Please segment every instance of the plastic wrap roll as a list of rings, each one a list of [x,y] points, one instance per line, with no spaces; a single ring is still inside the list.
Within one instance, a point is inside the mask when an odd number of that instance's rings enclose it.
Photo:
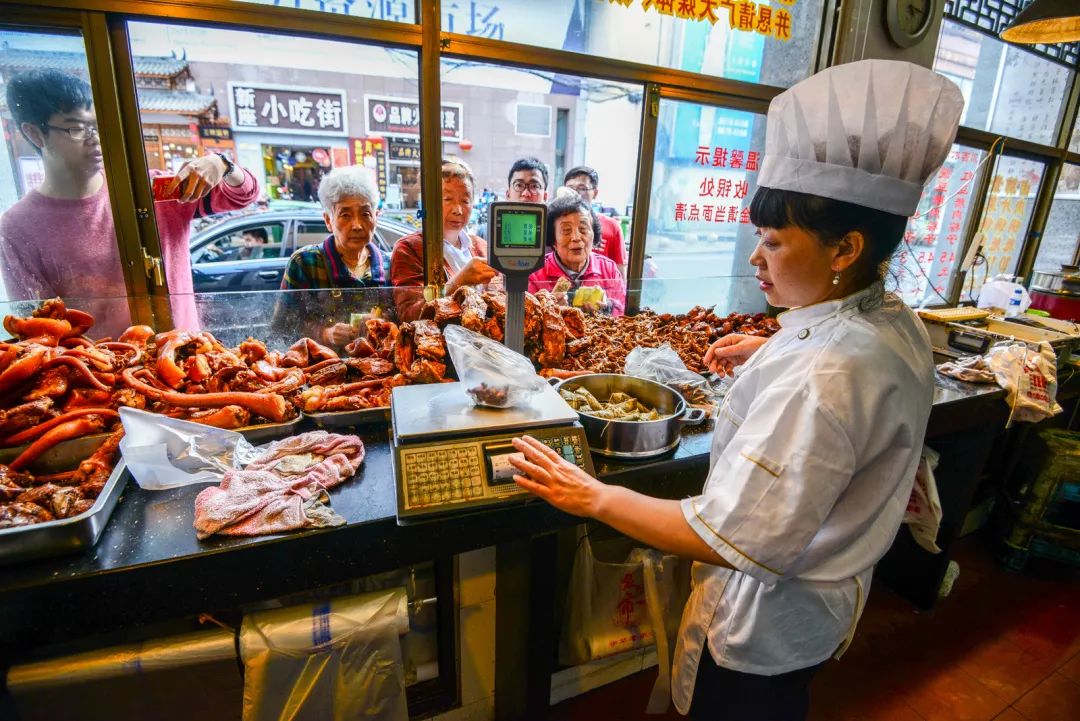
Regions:
[[[258,612],[245,617],[240,634],[240,646],[244,669],[243,721],[282,721],[300,718],[315,718],[333,721],[362,718],[372,721],[408,721],[404,674],[399,637],[409,631],[407,595],[403,588],[337,599],[323,603]]]
[[[235,658],[234,635],[226,630],[211,630],[162,638],[141,643],[112,647],[51,660],[25,664],[13,667],[8,671],[7,686],[13,695],[116,677],[156,671],[162,671]]]

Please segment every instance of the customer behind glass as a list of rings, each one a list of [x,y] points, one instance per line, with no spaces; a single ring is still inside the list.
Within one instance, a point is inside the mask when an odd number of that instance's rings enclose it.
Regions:
[[[330,234],[323,242],[306,246],[294,252],[290,258],[280,286],[285,293],[279,298],[272,325],[274,333],[285,338],[310,337],[330,346],[341,348],[358,335],[359,329],[350,322],[353,310],[384,304],[388,300],[383,294],[315,292],[324,289],[359,289],[384,287],[386,283],[382,253],[372,240],[376,227],[380,197],[373,173],[363,166],[354,165],[335,169],[322,178],[318,188],[318,196],[323,209],[323,219]]]
[[[50,69],[14,75],[6,88],[7,104],[21,133],[41,156],[45,181],[14,204],[0,219],[0,263],[8,296],[18,300],[56,297],[123,299],[127,295],[107,187],[103,173],[103,157],[90,85],[76,77]],[[181,188],[180,201],[158,201],[154,206],[163,259],[170,286],[173,327],[197,330],[199,324],[194,299],[188,240],[193,217],[244,208],[258,198],[258,184],[250,173],[213,153],[188,162],[177,172],[175,184]],[[128,323],[116,311],[117,301],[98,304],[96,334],[115,335]]]
[[[445,280],[444,295],[450,295],[464,285],[474,286],[482,290],[499,275],[486,261],[486,245],[480,237],[467,233],[466,229],[471,211],[475,182],[471,171],[464,161],[454,158],[447,158],[442,161],[442,198],[443,252]],[[394,247],[389,271],[399,321],[409,321],[418,319],[425,303],[422,288],[424,284],[423,237],[419,231],[401,238]]]
[[[543,266],[529,277],[529,291],[535,293],[540,289],[555,290],[558,280],[565,278],[570,282],[567,300],[589,312],[601,311],[617,315],[623,315],[626,290],[625,283],[614,262],[594,250],[593,242],[600,232],[598,216],[582,198],[569,188],[559,188],[555,199],[548,206],[546,233],[553,250],[547,253]],[[581,301],[583,287],[603,288],[605,297],[601,302]]]
[[[597,213],[602,233],[596,239],[599,252],[613,261],[624,278],[627,266],[627,257],[621,225],[618,221],[602,213]],[[568,171],[564,178],[564,184],[579,193],[583,200],[592,207],[599,193],[599,177],[596,170],[588,166],[577,166]]]
[[[539,203],[547,201],[548,195],[547,191],[549,174],[547,166],[537,158],[530,156],[520,158],[513,163],[509,171],[506,197],[506,201]],[[487,239],[487,224],[483,224],[478,229],[477,235],[482,238]]]

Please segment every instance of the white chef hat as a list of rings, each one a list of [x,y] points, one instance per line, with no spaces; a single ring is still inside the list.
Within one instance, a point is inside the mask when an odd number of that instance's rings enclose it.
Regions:
[[[762,186],[826,197],[909,217],[916,211],[924,183],[943,165],[955,137],[964,102],[961,92],[954,83],[933,71],[904,61],[866,60],[832,67],[801,82],[774,98],[769,107],[764,159],[757,183]]]

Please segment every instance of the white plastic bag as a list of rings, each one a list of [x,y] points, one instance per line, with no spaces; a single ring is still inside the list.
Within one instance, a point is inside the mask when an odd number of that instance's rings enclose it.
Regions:
[[[227,470],[242,468],[254,460],[262,450],[251,445],[240,433],[121,406],[119,412],[125,432],[119,446],[129,471],[144,490],[163,490],[198,483],[219,483]]]
[[[1005,274],[996,276],[984,284],[980,291],[978,301],[978,308],[995,308],[1007,311],[1011,299],[1016,289],[1020,289],[1022,293],[1020,308],[1021,313],[1025,312],[1031,305],[1031,299],[1029,293],[1023,285],[1014,281],[1014,276]]]
[[[392,590],[336,599],[319,604],[255,612],[244,617],[239,639],[244,671],[243,721],[283,721],[297,719],[408,721],[405,681],[399,636],[410,630],[405,589]]]
[[[449,325],[444,329],[443,334],[460,381],[465,384],[466,391],[477,405],[500,408],[504,408],[525,405],[531,396],[544,390],[547,381],[537,375],[532,363],[528,358],[509,349],[504,345],[480,334],[457,325]]]
[[[1062,412],[1062,408],[1056,401],[1057,381],[1056,355],[1049,343],[1042,341],[1036,351],[1027,343],[1005,341],[995,344],[986,355],[990,367],[999,385],[1007,391],[1007,401],[1012,410],[1007,425],[1015,421],[1037,422]]]
[[[670,386],[680,393],[689,404],[707,402],[710,396],[710,386],[704,377],[689,370],[677,352],[666,342],[656,348],[635,347],[627,356],[624,368],[626,375],[652,380]]]
[[[924,446],[920,460],[916,470],[916,476],[904,519],[915,541],[923,548],[931,553],[936,554],[942,552],[936,543],[942,516],[942,511],[933,471],[937,466],[940,456],[935,450]]]

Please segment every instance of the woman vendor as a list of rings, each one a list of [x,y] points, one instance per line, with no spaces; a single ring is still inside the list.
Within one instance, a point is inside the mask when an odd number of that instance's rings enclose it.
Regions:
[[[497,273],[486,261],[486,244],[482,239],[465,231],[471,214],[475,182],[471,171],[464,161],[456,159],[444,159],[442,165],[442,210],[444,267],[446,278],[445,295],[450,295],[463,285],[485,285],[495,279]],[[410,321],[418,319],[426,301],[421,289],[424,284],[423,235],[417,231],[400,239],[394,247],[391,257],[390,273],[399,322]]]
[[[598,520],[653,547],[694,559],[694,588],[683,614],[673,665],[671,692],[678,710],[695,718],[783,721],[806,718],[809,680],[825,661],[847,648],[864,606],[875,564],[891,546],[909,499],[932,401],[934,369],[930,343],[920,322],[897,296],[883,291],[881,269],[897,247],[925,183],[943,163],[952,144],[963,105],[960,89],[940,75],[909,63],[873,60],[832,67],[777,96],[769,107],[765,157],[749,212],[761,238],[749,260],[769,304],[790,309],[778,316],[781,330],[768,340],[729,335],[710,346],[704,359],[713,371],[736,376],[716,421],[709,472],[701,494],[681,501],[657,499],[597,481],[528,436],[515,440],[516,483],[565,511]]]
[[[535,293],[540,289],[555,290],[559,280],[565,278],[569,283],[568,297],[572,303],[590,311],[603,311],[622,316],[625,299],[625,284],[615,262],[593,250],[593,240],[600,237],[600,221],[590,206],[574,190],[561,187],[548,207],[546,236],[553,245],[553,250],[547,253],[543,266],[529,277],[528,292]],[[597,300],[573,301],[583,287],[598,288],[604,291]]]
[[[296,292],[281,293],[271,325],[274,333],[287,338],[305,335],[329,346],[340,348],[356,337],[359,331],[351,322],[352,310],[386,304],[388,299],[380,296],[356,293],[326,292],[321,289],[356,289],[386,287],[384,257],[372,239],[375,231],[379,204],[378,188],[370,170],[359,165],[333,169],[322,179],[317,194],[323,209],[323,218],[330,235],[321,243],[306,246],[292,253],[281,282],[281,290]]]

